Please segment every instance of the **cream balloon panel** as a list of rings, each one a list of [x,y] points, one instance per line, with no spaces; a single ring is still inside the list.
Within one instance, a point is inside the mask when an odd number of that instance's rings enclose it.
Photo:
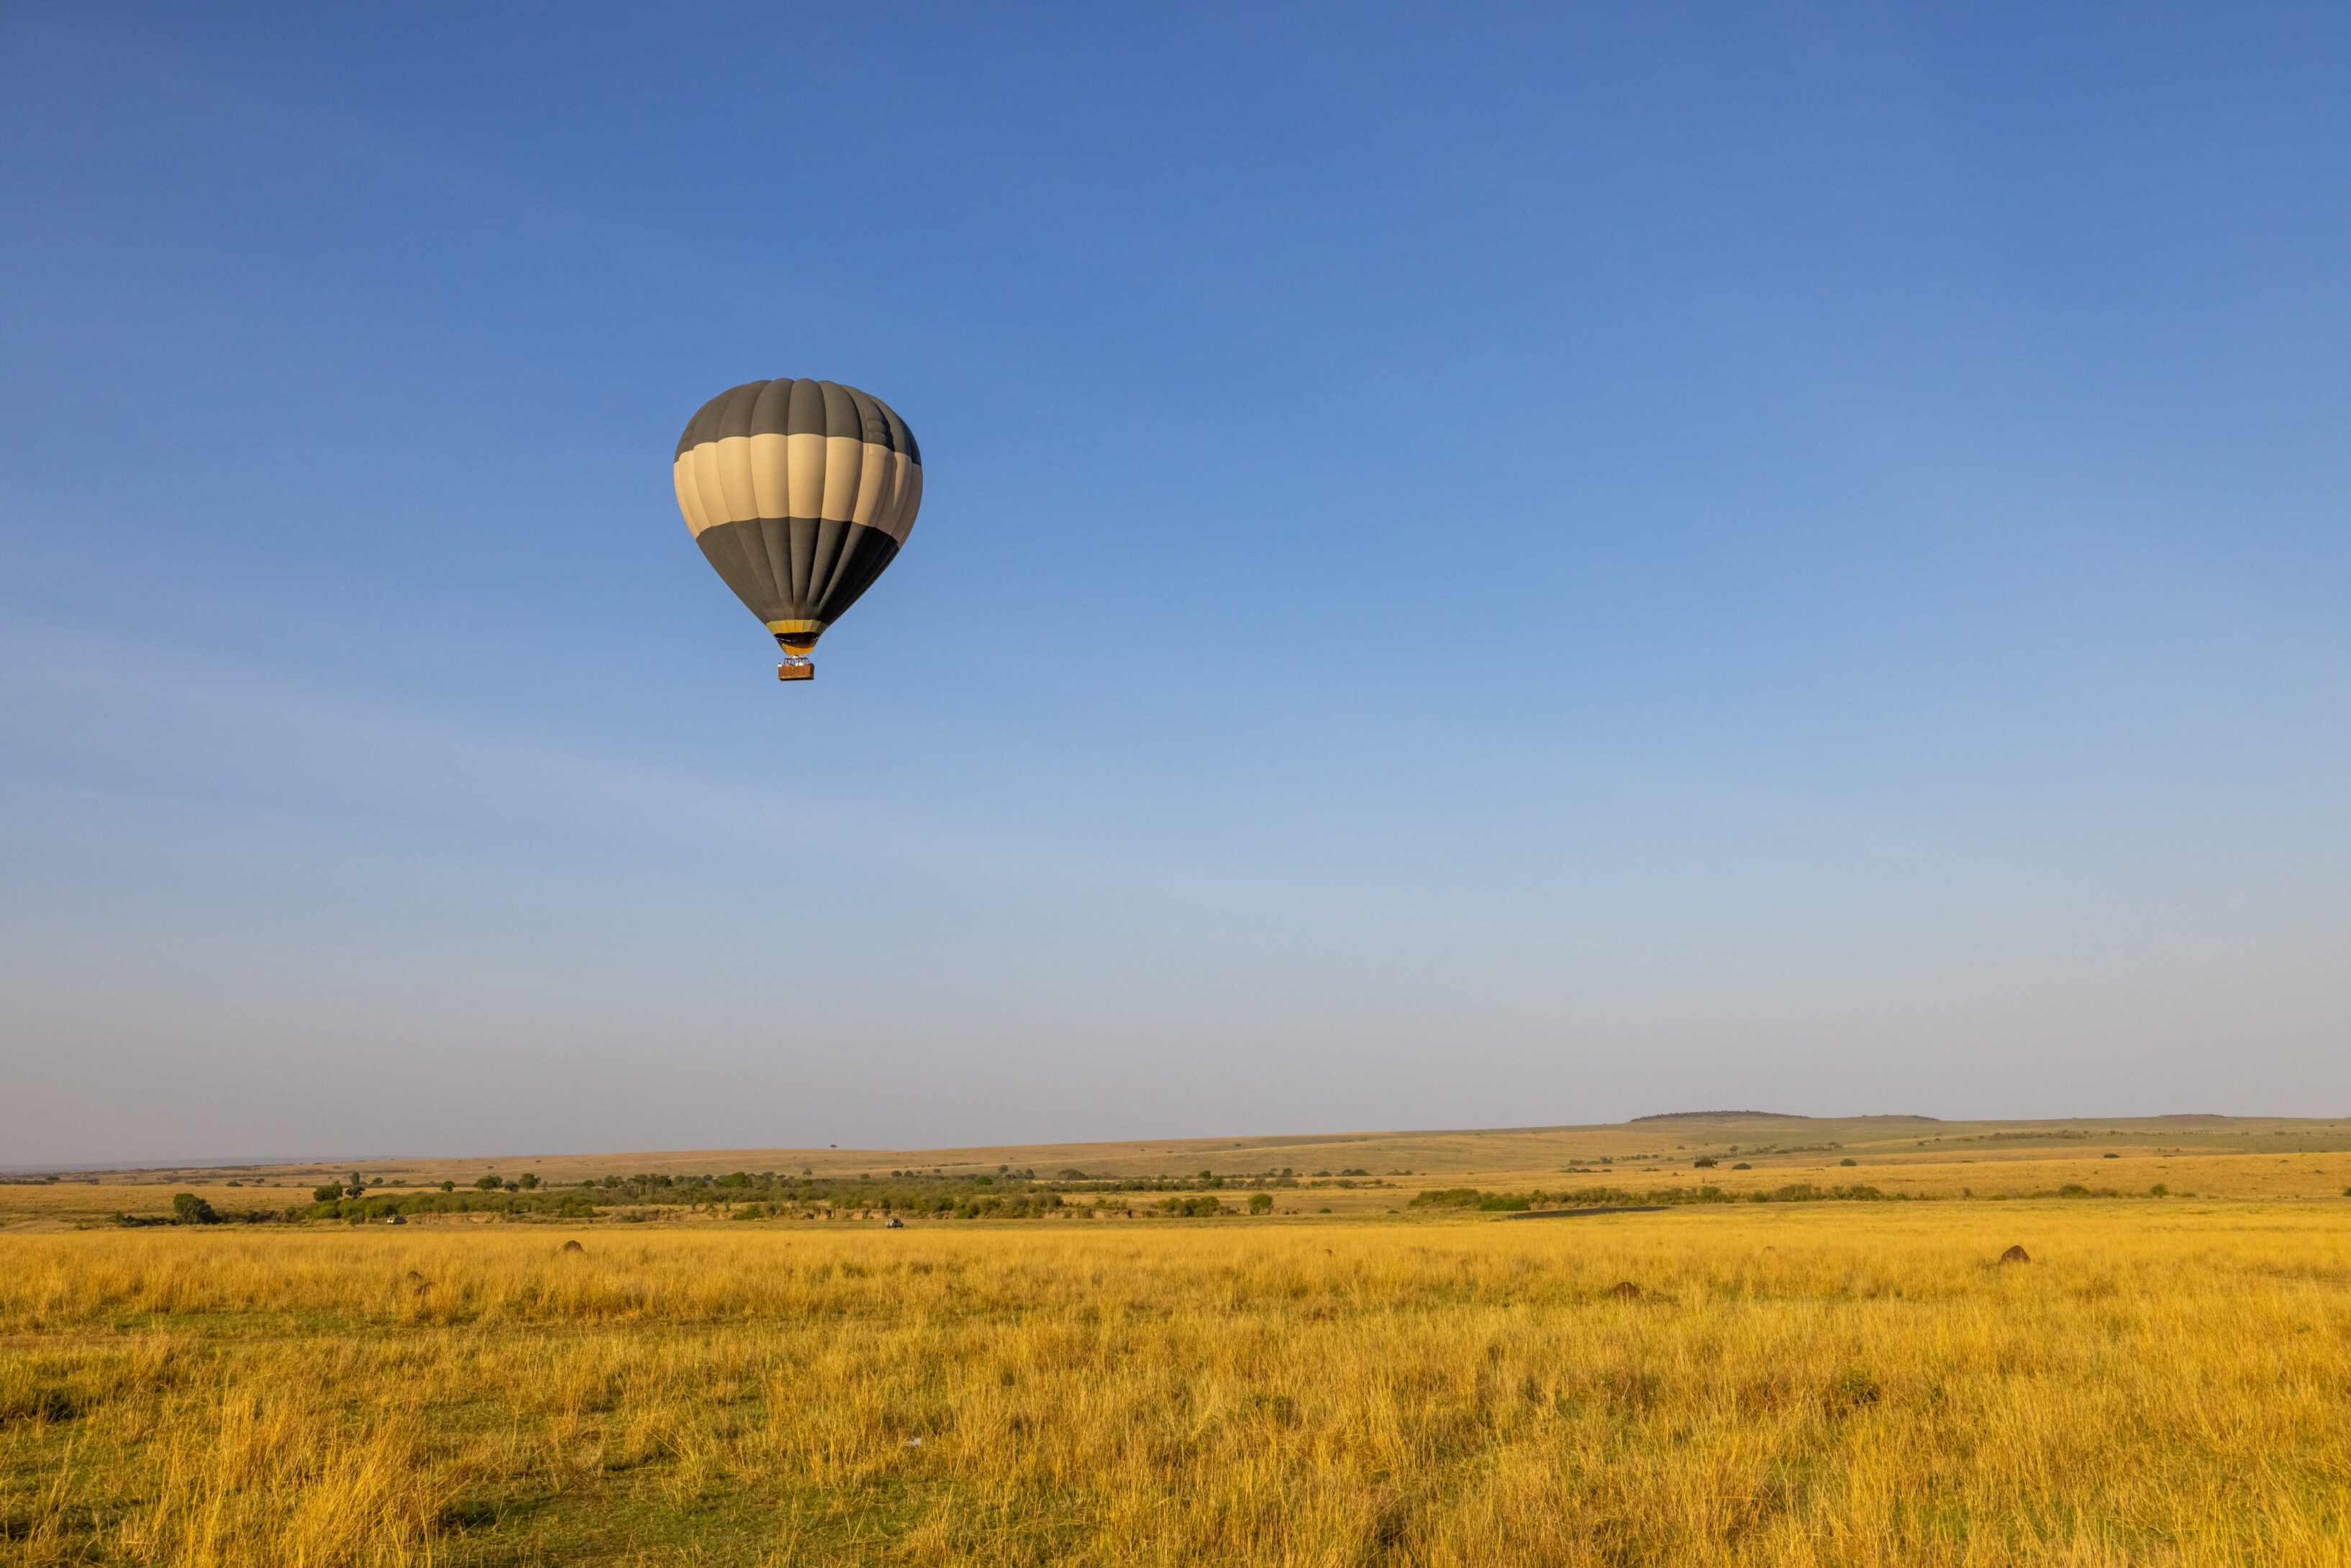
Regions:
[[[695,536],[717,524],[761,518],[803,517],[857,523],[881,529],[903,546],[920,507],[922,469],[909,455],[876,443],[814,434],[762,434],[700,443],[677,457],[673,475],[682,514]]]

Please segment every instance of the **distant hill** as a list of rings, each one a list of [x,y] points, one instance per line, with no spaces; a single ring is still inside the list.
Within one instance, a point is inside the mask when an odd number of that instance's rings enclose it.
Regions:
[[[1647,1114],[1631,1118],[1627,1124],[1656,1122],[1749,1119],[1784,1121],[1810,1121],[1811,1117],[1791,1113],[1743,1110],[1740,1111],[1701,1111]]]
[[[1647,1123],[1747,1120],[1785,1122],[1812,1122],[1819,1119],[1798,1113],[1723,1110],[1655,1113],[1630,1118],[1626,1125]],[[1908,1123],[1941,1124],[1941,1118],[1910,1113],[1885,1113],[1859,1119],[1876,1123]],[[2207,1119],[2224,1123],[2228,1118],[2216,1116],[2208,1118],[2182,1117],[2158,1118],[2167,1121]]]

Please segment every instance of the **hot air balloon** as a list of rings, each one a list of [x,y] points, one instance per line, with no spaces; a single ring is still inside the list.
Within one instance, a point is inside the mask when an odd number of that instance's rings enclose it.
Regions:
[[[779,679],[812,679],[811,651],[821,633],[864,592],[895,557],[914,520],[923,492],[919,449],[904,422],[882,401],[854,388],[824,381],[780,379],[744,383],[713,398],[694,415],[678,442],[673,474],[681,511],[706,559],[748,609],[764,622],[784,652]]]

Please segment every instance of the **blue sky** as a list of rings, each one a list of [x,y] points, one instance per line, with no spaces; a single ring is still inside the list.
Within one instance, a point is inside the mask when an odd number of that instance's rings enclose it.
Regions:
[[[1583,1121],[1729,1104],[1828,1114],[2343,1113],[2351,1062],[2351,15],[2339,6],[1171,7],[191,7],[19,5],[0,31],[0,1163],[284,1154],[949,1143]],[[923,442],[926,499],[905,554],[822,646],[815,684],[779,688],[770,643],[697,555],[669,488],[676,432],[718,390],[776,374],[844,380],[892,401]]]

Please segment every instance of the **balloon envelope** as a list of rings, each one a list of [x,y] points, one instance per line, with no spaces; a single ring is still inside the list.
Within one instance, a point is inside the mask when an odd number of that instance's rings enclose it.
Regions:
[[[882,401],[854,388],[822,381],[782,379],[745,383],[712,398],[690,421],[677,444],[674,475],[680,508],[702,551],[722,578],[791,655],[803,657],[822,632],[859,598],[897,555],[914,520],[923,492],[919,449],[904,422]]]

